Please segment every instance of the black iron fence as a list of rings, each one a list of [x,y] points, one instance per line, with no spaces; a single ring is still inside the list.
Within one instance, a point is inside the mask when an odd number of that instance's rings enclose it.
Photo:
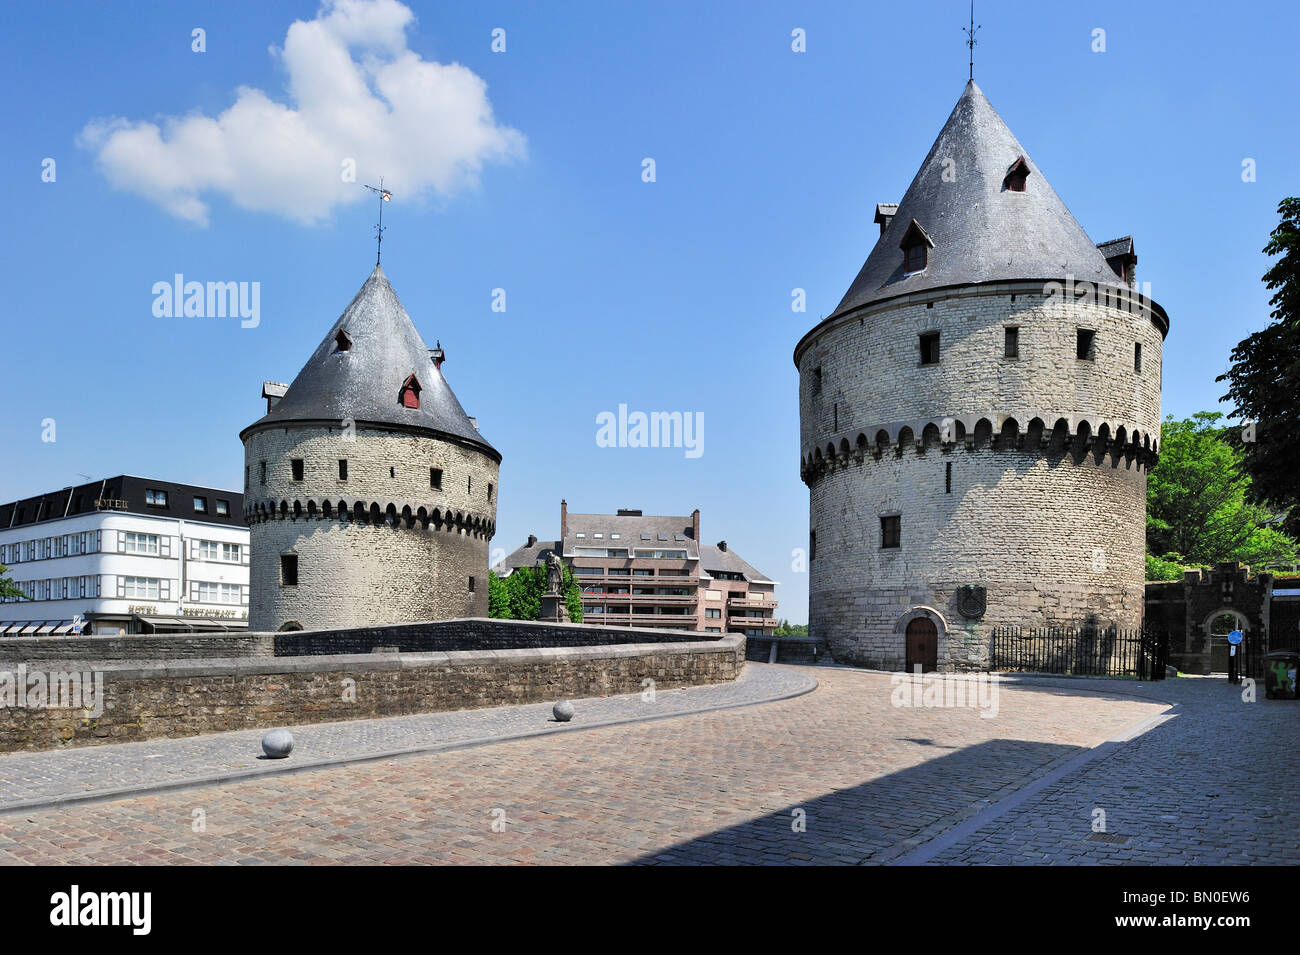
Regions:
[[[1144,680],[1164,679],[1168,653],[1168,639],[1165,633],[1149,630],[1085,625],[1035,628],[1000,627],[993,630],[989,670],[995,670],[1101,676],[1134,676]]]

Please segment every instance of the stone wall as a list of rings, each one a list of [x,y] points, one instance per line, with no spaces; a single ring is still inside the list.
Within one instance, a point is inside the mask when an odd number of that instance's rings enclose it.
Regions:
[[[8,638],[0,639],[0,666],[37,665],[46,662],[91,662],[189,660],[372,653],[394,647],[405,653],[556,648],[716,641],[721,635],[583,624],[564,624],[484,618],[460,619],[349,629],[266,633],[162,634],[147,635]]]
[[[250,629],[274,631],[286,626],[315,629],[487,615],[489,542],[494,532],[498,491],[498,463],[482,451],[430,437],[360,427],[350,442],[339,427],[274,427],[248,435],[245,445],[248,484],[244,499],[250,522]],[[298,554],[298,586],[281,585],[280,556]],[[291,459],[304,460],[304,480],[292,480]],[[441,490],[430,486],[430,467],[442,470]],[[339,478],[339,459],[348,460],[347,479]],[[267,461],[267,483],[261,484],[261,461]],[[365,516],[355,520],[357,504]]]
[[[245,657],[273,657],[275,653],[273,633],[215,633],[211,634],[147,634],[124,636],[83,636],[24,638],[0,638],[0,666],[33,665],[48,661],[140,661]]]
[[[810,632],[825,639],[839,661],[897,669],[904,665],[906,623],[917,615],[930,618],[939,632],[939,669],[978,668],[986,664],[991,627],[1003,625],[1036,626],[1096,622],[1136,628],[1143,613],[1146,470],[1159,446],[1161,334],[1149,313],[1043,295],[1043,283],[1001,283],[916,295],[884,303],[818,328],[799,345],[802,475],[810,488],[810,530],[817,540],[810,563]],[[956,611],[956,590],[967,583],[988,588],[985,616],[968,622]],[[940,362],[920,365],[919,335],[940,332]],[[881,517],[900,516],[900,547],[881,549]],[[1077,329],[1096,331],[1094,359],[1076,357]],[[1018,326],[1020,358],[1004,358],[1004,328]],[[1133,344],[1143,344],[1142,370],[1134,370]]]
[[[620,646],[482,651],[407,655],[395,654],[231,660],[187,661],[143,666],[111,662],[93,668],[103,676],[104,704],[100,715],[70,709],[0,708],[0,749],[35,749],[195,735],[206,733],[641,692],[648,678],[660,689],[736,680],[744,665],[745,638],[728,634],[712,642],[663,643]]]
[[[607,646],[646,643],[658,644],[714,641],[723,635],[691,632],[578,624],[566,624],[498,619],[459,619],[412,624],[322,631],[274,633],[274,651],[276,656],[351,654],[375,652],[377,648],[396,648],[400,652],[525,649]]]

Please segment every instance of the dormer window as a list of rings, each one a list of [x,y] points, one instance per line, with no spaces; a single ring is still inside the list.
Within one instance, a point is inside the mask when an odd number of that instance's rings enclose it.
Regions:
[[[1010,167],[1003,181],[1003,186],[1006,191],[1021,192],[1026,192],[1026,180],[1031,171],[1024,157],[1020,155]]]
[[[340,329],[335,338],[336,350],[341,352],[350,351],[352,344],[352,340],[346,331]]]
[[[928,252],[935,245],[917,221],[912,219],[900,242],[900,247],[903,251],[904,257],[904,273],[908,275],[925,270],[928,264]]]
[[[415,375],[411,375],[405,380],[399,393],[399,403],[406,408],[418,409],[420,407],[419,400],[419,395],[421,390],[421,386]]]

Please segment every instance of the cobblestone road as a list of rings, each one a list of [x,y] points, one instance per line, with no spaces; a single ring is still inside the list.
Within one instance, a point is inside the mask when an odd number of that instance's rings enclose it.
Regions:
[[[266,731],[261,729],[119,744],[86,746],[62,750],[0,754],[0,812],[42,803],[205,782],[223,782],[317,765],[464,745],[485,740],[581,730],[593,726],[749,705],[807,692],[817,686],[812,671],[782,667],[747,667],[735,682],[654,692],[652,701],[636,694],[577,700],[574,720],[566,725],[552,720],[552,703],[532,704],[294,726],[295,750],[289,759],[272,761],[263,758],[260,742]]]
[[[1294,775],[1297,732],[1300,728],[1300,702],[1264,700],[1261,687],[1256,703],[1247,701],[1221,677],[1169,680],[1152,690],[1181,704],[1174,715],[1142,735],[1045,787],[1041,793],[926,860],[941,864],[1294,864],[1300,862],[1300,787]],[[1104,831],[1093,832],[1093,820],[1104,813]]]
[[[780,702],[543,736],[467,749],[347,765],[120,800],[0,816],[0,862],[11,863],[548,863],[845,863],[889,861],[937,836],[1137,723],[1168,710],[1139,697],[1185,695],[1179,715],[1155,729],[1178,758],[1190,794],[1203,739],[1190,728],[1239,712],[1216,696],[1209,681],[1173,681],[1148,687],[1125,681],[1034,681],[1001,688],[996,717],[978,709],[893,706],[890,675],[843,669],[807,669],[822,685],[813,693]],[[1140,742],[1121,744],[1084,771],[1114,774],[1113,789],[1156,802],[1177,798],[1165,764],[1126,757]],[[1063,854],[1082,844],[1080,860],[1109,861],[1115,844],[1090,839],[1090,800],[1048,806],[1067,824],[1046,826]],[[1232,789],[1234,798],[1270,808],[1295,831],[1295,792],[1275,772],[1251,787]],[[962,861],[996,861],[1006,853],[998,825],[1027,829],[1008,811],[959,856]],[[1290,732],[1298,710],[1262,700],[1247,718],[1269,734]],[[1205,779],[1231,773],[1235,763],[1226,755],[1205,764]],[[1165,852],[1186,850],[1188,831],[1173,826]],[[1115,832],[1129,826],[1123,803],[1116,802]]]

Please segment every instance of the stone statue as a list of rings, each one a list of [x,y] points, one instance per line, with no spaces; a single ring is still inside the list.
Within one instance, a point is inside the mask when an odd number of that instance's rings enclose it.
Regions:
[[[558,623],[570,623],[564,591],[564,566],[560,557],[553,552],[548,552],[545,559],[547,582],[546,591],[542,598],[540,620]]]
[[[560,594],[564,593],[563,572],[563,564],[561,559],[552,552],[547,554],[546,559],[547,587],[546,592],[550,594]]]

